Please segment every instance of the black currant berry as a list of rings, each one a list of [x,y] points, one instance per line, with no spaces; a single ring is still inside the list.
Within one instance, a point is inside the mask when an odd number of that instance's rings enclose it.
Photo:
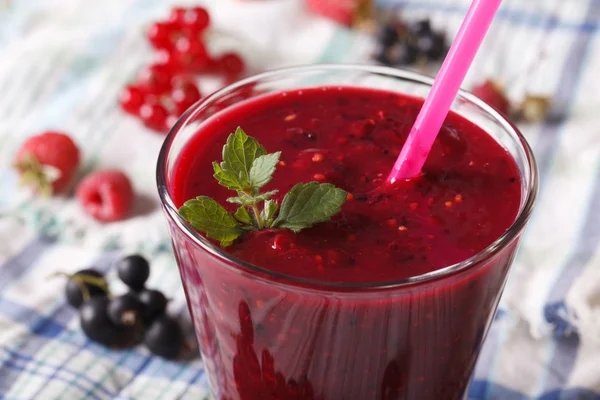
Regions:
[[[429,35],[433,32],[430,21],[429,19],[424,19],[415,23],[410,27],[410,31],[417,37]]]
[[[445,39],[443,35],[434,33],[430,33],[432,34],[422,36],[417,39],[417,46],[419,53],[423,54],[430,60],[439,60],[444,56],[445,52]]]
[[[395,24],[391,23],[387,23],[380,27],[377,33],[377,39],[378,45],[385,49],[389,48],[395,44],[399,41],[399,34]]]
[[[183,344],[183,335],[180,326],[177,321],[164,314],[152,323],[145,333],[144,342],[150,351],[154,354],[167,359],[174,359],[179,353]]]
[[[117,262],[117,270],[119,278],[134,291],[139,291],[144,288],[145,283],[149,276],[150,270],[148,261],[143,257],[139,255],[131,255],[122,259]]]
[[[111,347],[116,346],[119,342],[121,338],[122,332],[118,327],[114,325],[108,315],[108,311],[109,299],[105,297],[94,297],[89,301],[84,303],[80,309],[80,322],[82,329],[88,338],[103,345]]]
[[[396,45],[390,49],[390,60],[393,65],[409,65],[415,63],[417,59],[418,55],[418,50],[416,46],[411,43],[407,42],[401,42]]]
[[[145,324],[149,325],[158,317],[164,314],[167,306],[168,301],[164,294],[158,290],[148,289],[143,289],[138,295],[138,300],[142,303],[143,307],[143,311],[142,316]]]
[[[87,296],[90,298],[98,296],[106,296],[108,285],[102,273],[92,269],[84,269],[70,276],[65,289],[66,297],[69,304],[75,308],[79,308],[82,304]]]
[[[144,309],[143,305],[133,293],[128,293],[112,299],[109,303],[107,311],[109,317],[113,324],[120,327],[131,327],[136,325],[142,320],[142,316]]]
[[[383,65],[389,66],[393,65],[390,59],[390,52],[389,48],[385,48],[382,46],[378,46],[373,55],[374,60],[379,63]]]

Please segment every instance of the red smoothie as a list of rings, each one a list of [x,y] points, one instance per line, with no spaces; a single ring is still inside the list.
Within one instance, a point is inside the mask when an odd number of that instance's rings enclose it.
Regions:
[[[324,87],[269,94],[226,109],[209,119],[179,153],[168,189],[177,207],[200,194],[212,197],[233,213],[238,206],[225,201],[234,194],[213,179],[212,162],[221,160],[221,151],[228,135],[240,126],[271,152],[283,152],[273,179],[263,190],[279,189],[278,200],[296,183],[316,180],[334,184],[350,193],[341,211],[328,222],[296,233],[286,230],[266,230],[245,235],[225,250],[228,254],[271,272],[259,273],[238,260],[237,265],[182,244],[175,247],[190,308],[213,389],[219,399],[266,400],[335,399],[460,399],[467,387],[481,343],[495,310],[516,245],[512,242],[504,250],[465,271],[407,285],[400,291],[382,286],[369,290],[374,284],[402,280],[448,267],[475,255],[500,237],[515,220],[521,203],[521,181],[517,165],[509,153],[481,128],[456,114],[449,114],[420,177],[388,187],[384,183],[422,104],[422,100],[390,92],[348,87]],[[173,229],[174,241],[186,241]]]

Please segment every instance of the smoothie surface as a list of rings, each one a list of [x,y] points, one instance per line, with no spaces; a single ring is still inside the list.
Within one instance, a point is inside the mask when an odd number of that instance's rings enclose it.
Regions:
[[[469,258],[489,245],[504,233],[516,219],[521,199],[521,185],[517,166],[509,153],[482,129],[455,113],[450,113],[432,149],[421,176],[387,187],[384,183],[403,145],[424,100],[394,93],[356,87],[320,87],[265,95],[229,108],[210,119],[183,149],[176,162],[169,189],[177,207],[195,196],[205,195],[213,198],[233,213],[238,206],[225,201],[236,194],[219,185],[213,177],[212,161],[222,161],[221,152],[228,135],[239,126],[249,135],[255,138],[270,152],[282,151],[281,160],[272,180],[262,191],[278,189],[279,193],[274,197],[280,204],[283,197],[296,183],[312,181],[329,182],[351,193],[341,210],[331,221],[297,233],[286,230],[266,230],[247,234],[226,249],[231,254],[263,268],[298,277],[331,282],[360,283],[391,281],[415,276],[440,269]]]

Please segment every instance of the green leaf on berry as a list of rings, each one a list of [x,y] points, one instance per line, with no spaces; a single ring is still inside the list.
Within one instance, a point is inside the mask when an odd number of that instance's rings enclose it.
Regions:
[[[246,206],[250,206],[255,205],[262,201],[264,201],[268,199],[277,193],[278,193],[278,190],[275,190],[263,193],[262,193],[255,196],[251,196],[242,194],[241,196],[227,198],[227,202],[240,204]]]
[[[208,237],[219,241],[223,247],[228,246],[245,232],[231,214],[214,200],[206,196],[199,196],[194,199],[188,201],[179,209],[179,213],[195,228],[205,233]]]
[[[51,197],[53,190],[52,183],[60,178],[61,172],[55,167],[48,165],[42,165],[34,155],[26,151],[20,160],[13,165],[21,174],[20,181],[20,185],[23,186],[33,187],[42,197]]]
[[[339,212],[348,194],[343,190],[335,187],[334,185],[326,183],[320,184],[314,181],[307,183],[300,183],[294,186],[284,197],[278,217],[273,223],[273,227],[287,228],[297,232],[305,228],[308,228],[317,223],[330,220],[331,216]]]

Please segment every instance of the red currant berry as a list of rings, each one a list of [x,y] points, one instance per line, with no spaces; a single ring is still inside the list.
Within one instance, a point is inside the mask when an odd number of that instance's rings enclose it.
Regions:
[[[176,43],[175,55],[178,63],[182,66],[185,72],[197,73],[203,71],[208,67],[210,58],[202,41],[195,39],[190,39],[182,36]]]
[[[156,53],[155,62],[156,65],[164,66],[171,74],[173,76],[175,76],[181,72],[182,72],[182,66],[180,65],[176,56],[171,50],[161,49]]]
[[[146,126],[152,129],[160,132],[164,132],[165,127],[165,123],[168,116],[168,113],[165,107],[158,103],[153,102],[144,104],[140,109],[140,116],[142,120]]]
[[[153,64],[141,71],[138,77],[138,82],[149,94],[163,94],[171,89],[171,79],[174,74],[165,65]]]
[[[182,114],[190,107],[199,100],[201,99],[201,94],[197,86],[193,82],[189,81],[182,81],[176,84],[171,93],[171,99],[173,103],[175,112],[178,116]]]
[[[124,89],[119,96],[119,103],[122,109],[126,112],[135,115],[139,115],[140,107],[144,104],[146,96],[145,92],[139,87],[134,85],[127,85]]]
[[[210,24],[210,18],[209,14],[205,8],[201,7],[195,7],[185,13],[185,27],[193,32],[200,32],[205,30]]]
[[[187,9],[182,7],[176,7],[172,9],[172,10],[169,17],[169,22],[175,24],[176,24],[180,27],[183,27],[185,19],[185,14],[187,11]]]
[[[177,31],[176,25],[170,22],[154,22],[150,27],[147,33],[147,37],[152,46],[158,49],[168,49],[173,47],[173,41]]]
[[[209,14],[205,8],[201,7],[185,8],[177,7],[172,10],[169,21],[176,24],[191,33],[197,33],[205,30],[210,24],[210,18]]]
[[[243,60],[238,54],[234,53],[226,53],[220,57],[218,62],[220,70],[223,72],[228,79],[236,79],[240,77],[243,73],[245,69],[245,65]]]

